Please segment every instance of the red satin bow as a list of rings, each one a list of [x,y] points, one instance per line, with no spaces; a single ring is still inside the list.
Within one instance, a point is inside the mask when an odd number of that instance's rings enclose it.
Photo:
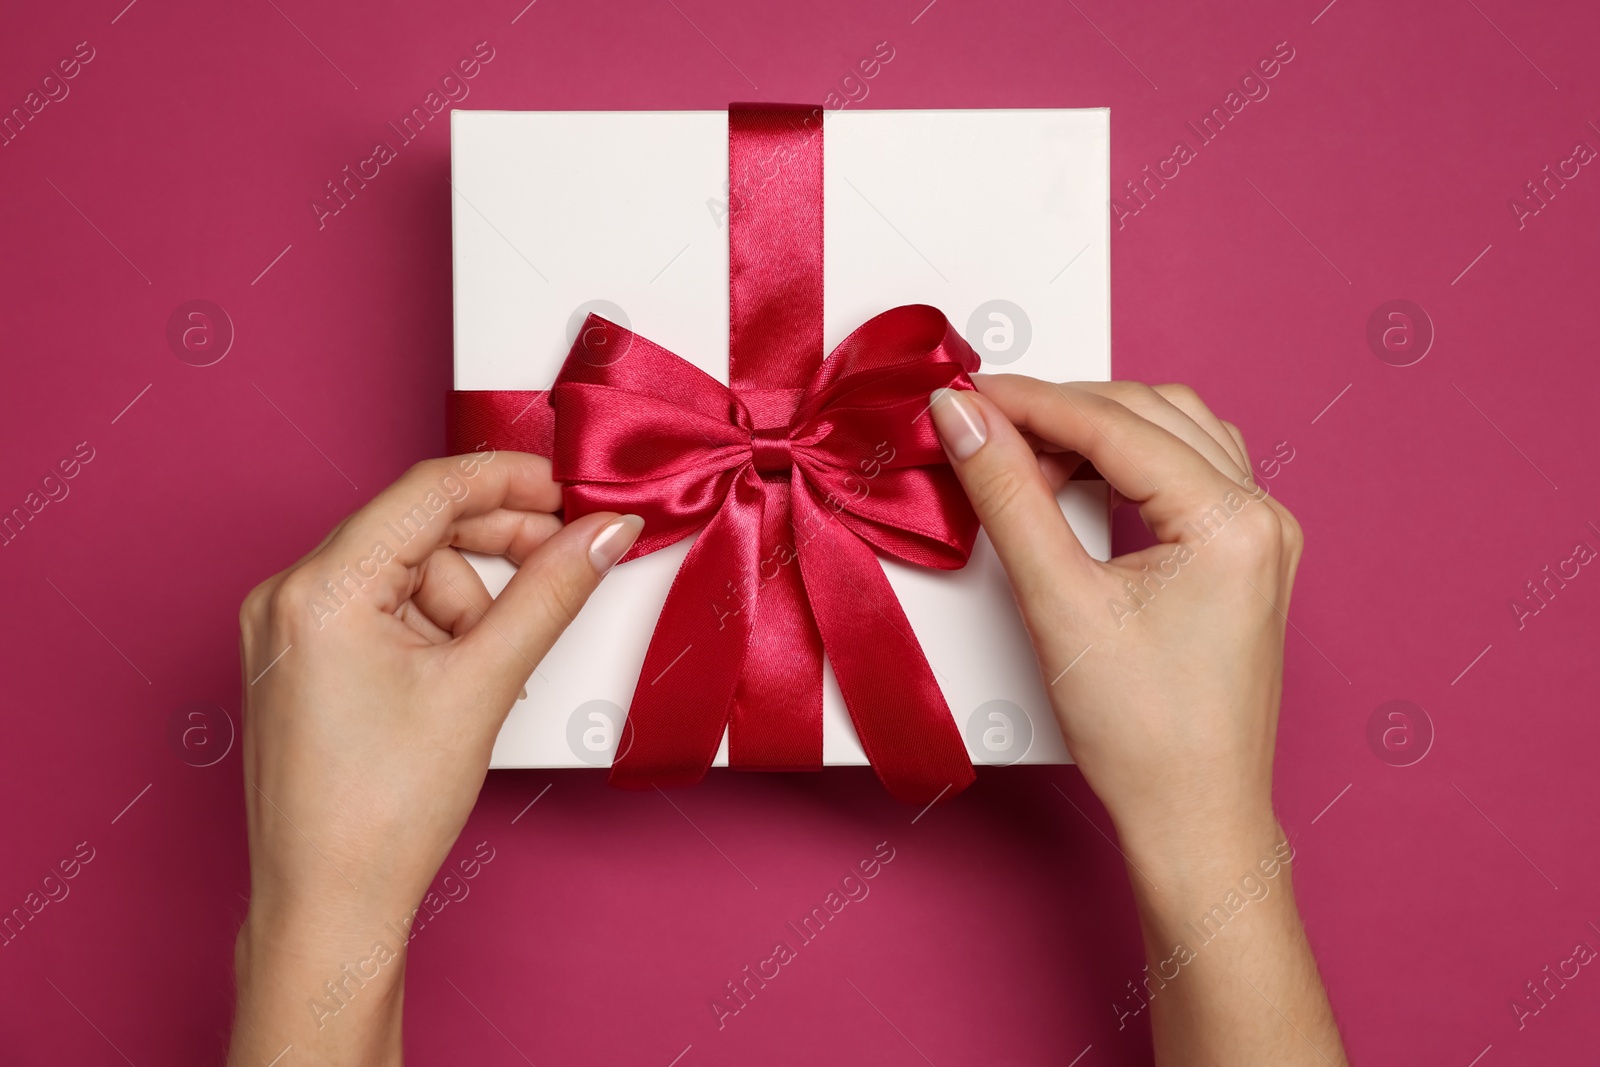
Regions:
[[[920,804],[962,790],[975,777],[963,742],[922,651],[872,549],[921,566],[952,570],[965,565],[979,526],[927,416],[928,393],[940,387],[967,388],[980,360],[939,311],[924,305],[900,306],[869,320],[821,360],[821,136],[795,123],[813,109],[736,106],[730,109],[731,388],[670,352],[600,317],[589,316],[550,393],[453,393],[451,416],[452,447],[511,447],[550,455],[568,520],[597,511],[633,512],[645,518],[644,532],[625,560],[663,548],[698,530],[657,622],[627,718],[628,741],[611,768],[612,783],[635,787],[696,782],[705,775],[726,729],[731,766],[755,769],[810,769],[822,765],[822,657],[825,650],[866,755],[891,795]],[[763,184],[753,193],[738,193],[760,161]],[[765,173],[781,151],[776,177]]]

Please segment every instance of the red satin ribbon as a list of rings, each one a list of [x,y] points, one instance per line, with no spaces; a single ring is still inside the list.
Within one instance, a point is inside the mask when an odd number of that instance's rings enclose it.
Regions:
[[[568,520],[597,511],[632,512],[645,518],[644,532],[625,560],[657,550],[698,531],[657,621],[627,719],[632,742],[613,764],[611,782],[628,787],[691,783],[704,777],[726,729],[731,765],[749,769],[811,769],[822,765],[822,656],[826,652],[866,755],[891,795],[919,804],[959,792],[974,779],[969,757],[938,685],[873,550],[922,566],[953,570],[966,564],[977,530],[977,520],[949,465],[926,412],[928,394],[939,387],[968,388],[979,358],[938,310],[921,304],[893,308],[862,325],[823,360],[823,198],[821,110],[777,105],[730,106],[730,386],[726,386],[659,346],[595,315],[588,317],[551,391],[453,392],[449,419],[452,451],[505,448],[550,455]]]

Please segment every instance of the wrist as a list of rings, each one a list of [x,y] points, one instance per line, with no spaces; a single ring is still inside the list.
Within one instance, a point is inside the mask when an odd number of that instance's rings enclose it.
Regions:
[[[1147,938],[1160,945],[1194,936],[1206,937],[1213,927],[1219,928],[1245,909],[1277,908],[1292,900],[1290,868],[1295,854],[1275,817],[1269,810],[1226,826],[1211,825],[1202,830],[1142,836],[1125,843],[1129,874]]]
[[[1166,797],[1159,806],[1107,805],[1126,856],[1155,880],[1182,889],[1203,889],[1220,877],[1234,879],[1259,858],[1269,854],[1285,838],[1268,797],[1214,796],[1203,799],[1195,798],[1178,802]]]
[[[236,942],[235,963],[238,1002],[232,1062],[248,1062],[258,1052],[267,1063],[289,1044],[310,1056],[301,1062],[378,1064],[399,1063],[406,939],[403,923],[370,918],[293,915],[253,904]]]
[[[265,978],[277,983],[292,981],[309,997],[330,997],[329,984],[337,995],[341,988],[383,993],[401,983],[410,911],[399,912],[392,921],[374,913],[340,915],[294,913],[253,904],[236,941],[235,972],[240,985]]]

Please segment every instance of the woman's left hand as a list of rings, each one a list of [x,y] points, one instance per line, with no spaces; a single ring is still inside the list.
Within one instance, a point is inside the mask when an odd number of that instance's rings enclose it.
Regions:
[[[310,555],[251,591],[240,610],[244,700],[243,754],[252,886],[250,911],[235,948],[239,998],[230,1064],[267,1063],[292,1043],[296,1063],[399,1062],[403,952],[387,924],[403,931],[467,820],[484,780],[497,731],[536,666],[643,527],[638,517],[593,513],[564,527],[556,516],[562,497],[545,458],[499,451],[423,462],[337,528]],[[457,549],[509,556],[519,571],[495,599]],[[371,963],[379,939],[391,944],[395,960]]]

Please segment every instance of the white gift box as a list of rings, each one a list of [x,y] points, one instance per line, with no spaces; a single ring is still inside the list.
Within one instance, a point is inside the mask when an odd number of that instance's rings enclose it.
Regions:
[[[452,112],[455,389],[548,389],[589,310],[627,326],[726,383],[728,376],[727,112]],[[828,111],[824,126],[825,349],[829,351],[863,321],[893,306],[919,302],[939,307],[984,359],[985,368],[1060,380],[1109,380],[1109,112],[1096,110]],[[953,573],[882,561],[976,764],[1069,763],[1022,621],[993,549],[981,534],[968,566]],[[615,569],[531,677],[493,748],[493,767],[577,767],[610,765],[656,619],[690,539]],[[1091,555],[1109,558],[1109,495],[1101,482],[1074,482],[1060,496],[1063,512]],[[824,762],[833,766],[867,763],[830,670],[824,676]],[[498,593],[513,572],[505,559],[472,558],[491,592]],[[714,764],[728,763],[725,735]]]

